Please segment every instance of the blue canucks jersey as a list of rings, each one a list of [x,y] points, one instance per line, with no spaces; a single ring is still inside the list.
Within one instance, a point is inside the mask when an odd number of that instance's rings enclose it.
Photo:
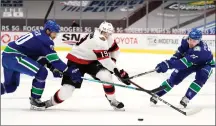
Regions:
[[[170,61],[171,65],[172,68],[181,69],[190,68],[188,67],[195,66],[202,66],[208,64],[212,66],[215,66],[215,61],[214,63],[213,55],[210,49],[206,43],[202,41],[199,42],[199,44],[192,48],[189,48],[189,43],[188,45],[187,39],[182,39],[181,45],[178,48],[178,49],[171,59],[175,59],[177,60],[172,60]]]
[[[15,41],[9,43],[2,54],[4,56],[13,55],[22,56],[26,56],[36,61],[39,57],[43,56],[44,57],[56,68],[61,71],[64,71],[67,67],[65,63],[60,60],[55,50],[54,49],[54,43],[50,37],[46,34],[44,30],[36,30],[22,36],[18,39]]]

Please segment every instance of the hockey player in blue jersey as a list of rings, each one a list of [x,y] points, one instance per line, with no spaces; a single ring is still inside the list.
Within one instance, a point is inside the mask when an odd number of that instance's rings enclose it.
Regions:
[[[52,20],[48,20],[45,24],[43,30],[39,30],[33,31],[27,34],[22,36],[15,41],[9,43],[6,47],[2,53],[2,64],[4,72],[4,83],[1,83],[1,95],[8,93],[13,93],[17,88],[19,86],[20,76],[21,73],[34,77],[32,84],[31,95],[30,99],[31,109],[36,109],[41,110],[45,109],[45,105],[40,99],[43,93],[48,72],[44,65],[47,64],[53,73],[54,77],[61,77],[62,73],[68,74],[73,81],[77,82],[81,81],[81,76],[79,72],[79,69],[74,66],[68,68],[66,64],[60,60],[54,48],[54,44],[53,39],[55,39],[57,34],[60,30],[60,26],[56,22]],[[43,59],[44,56],[47,59]],[[36,61],[39,59],[41,61]],[[42,61],[42,63],[39,62]]]
[[[186,39],[182,39],[181,45],[173,56],[168,60],[166,60],[160,63],[156,66],[158,74],[159,73],[164,73],[169,69],[175,69],[171,75],[170,78],[163,82],[161,86],[164,86],[165,89],[158,92],[155,94],[160,97],[164,95],[171,90],[174,86],[179,84],[184,79],[189,75],[193,73],[194,72],[196,73],[195,78],[195,79],[190,85],[185,95],[180,102],[180,104],[184,109],[192,98],[199,92],[210,76],[212,72],[212,67],[216,66],[214,61],[212,53],[206,43],[201,40],[202,36],[202,32],[196,29],[193,29],[189,34],[189,35]],[[150,101],[155,104],[157,103],[157,99],[154,97],[150,97]]]

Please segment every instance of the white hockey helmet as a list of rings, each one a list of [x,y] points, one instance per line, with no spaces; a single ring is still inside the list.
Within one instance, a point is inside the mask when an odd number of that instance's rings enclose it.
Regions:
[[[112,24],[105,21],[101,23],[99,27],[99,30],[102,31],[106,32],[110,34],[112,34],[114,31],[113,25]]]

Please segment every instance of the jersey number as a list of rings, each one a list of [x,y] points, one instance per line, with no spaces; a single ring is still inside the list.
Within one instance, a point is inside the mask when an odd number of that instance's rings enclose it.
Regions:
[[[101,54],[102,57],[108,57],[109,55],[107,51],[102,51]]]
[[[32,33],[28,33],[28,34],[22,36],[14,42],[18,45],[20,45],[24,43],[33,37],[33,34]]]

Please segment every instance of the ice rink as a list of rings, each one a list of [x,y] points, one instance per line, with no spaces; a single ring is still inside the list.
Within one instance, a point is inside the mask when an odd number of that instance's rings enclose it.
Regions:
[[[188,107],[185,111],[195,108],[201,107],[203,111],[191,116],[185,116],[160,102],[156,107],[150,106],[149,100],[150,96],[146,93],[120,87],[116,87],[116,95],[117,99],[125,104],[126,111],[122,112],[113,110],[104,96],[104,92],[101,84],[87,81],[84,81],[82,88],[75,91],[72,97],[60,105],[50,108],[45,111],[33,111],[29,110],[30,105],[29,100],[32,78],[24,75],[22,75],[20,85],[15,93],[1,96],[1,125],[37,125],[41,124],[58,125],[76,125],[80,124],[87,125],[110,125],[114,124],[121,125],[154,125],[181,125],[185,124],[202,125],[206,124],[209,125],[215,125],[215,71],[196,97],[191,101]],[[142,54],[128,53],[122,53],[119,58],[117,64],[119,68],[124,68],[131,75],[133,75],[153,69],[157,64],[163,60],[168,59],[171,55]],[[166,74],[160,74],[154,73],[134,79],[134,82],[147,89],[152,89],[157,87],[166,79],[170,76],[171,70],[169,70]],[[179,102],[184,95],[191,82],[194,80],[194,74],[185,79],[180,85],[173,88],[167,95],[162,98],[174,105],[178,106]],[[50,72],[46,82],[46,86],[43,97],[43,100],[49,99],[61,86],[61,79],[57,79],[53,78]],[[59,52],[60,57],[66,61],[65,57],[68,52]],[[113,79],[116,83],[120,83],[114,76]],[[138,121],[138,118],[143,118],[143,121]],[[3,83],[3,74],[1,80]],[[87,74],[85,77],[89,77]]]

